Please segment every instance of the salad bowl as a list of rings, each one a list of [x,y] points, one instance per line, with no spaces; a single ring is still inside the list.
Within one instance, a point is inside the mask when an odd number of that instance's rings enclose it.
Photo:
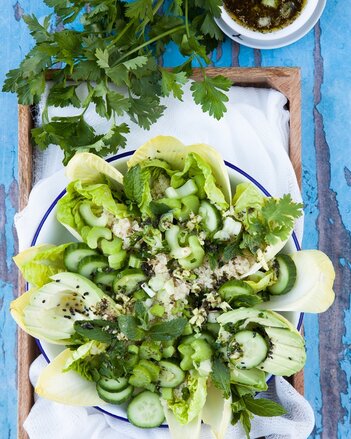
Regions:
[[[32,246],[46,243],[57,244],[63,244],[72,240],[72,235],[56,220],[56,214],[57,202],[66,194],[65,188],[50,205],[39,224],[32,241]],[[232,188],[233,189],[239,184],[245,182],[249,182],[253,184],[266,196],[270,196],[269,192],[252,176],[244,170],[225,160],[226,169],[227,168]],[[38,339],[36,341],[42,354],[49,363],[51,361],[64,350],[62,346],[52,344],[42,340]],[[118,405],[108,404],[101,407],[95,407],[99,410],[106,414],[124,421],[129,422],[126,415],[126,405]],[[135,151],[128,151],[108,158],[107,161],[123,174],[127,171],[127,160],[132,156]],[[303,313],[291,311],[279,312],[286,318],[298,329],[300,329],[303,321]],[[295,231],[294,231],[282,250],[284,253],[292,253],[301,250]],[[273,375],[267,374],[267,382],[271,379]],[[167,423],[160,426],[163,427],[167,426]]]
[[[66,169],[69,184],[49,205],[33,237],[32,246],[13,258],[31,289],[10,304],[12,315],[21,328],[38,340],[39,347],[49,363],[41,373],[35,389],[39,396],[68,405],[94,406],[105,413],[143,428],[163,427],[166,421],[175,439],[182,429],[199,437],[202,420],[210,426],[215,436],[229,425],[231,417],[236,422],[256,411],[255,393],[266,390],[269,375],[291,376],[303,368],[306,358],[303,338],[299,333],[303,312],[322,312],[330,306],[334,298],[332,288],[334,273],[330,260],[320,251],[302,251],[293,230],[295,221],[302,215],[302,204],[294,202],[288,193],[280,198],[272,197],[256,179],[234,164],[225,162],[217,151],[208,145],[198,144],[186,146],[174,137],[159,136],[148,141],[137,150],[112,157],[107,161],[85,152],[73,156]],[[274,405],[275,417],[286,412],[280,405]]]

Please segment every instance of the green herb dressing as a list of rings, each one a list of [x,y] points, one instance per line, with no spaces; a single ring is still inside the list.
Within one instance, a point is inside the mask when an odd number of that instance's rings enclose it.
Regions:
[[[266,33],[278,30],[287,26],[297,19],[307,2],[307,0],[248,0],[244,1],[240,0],[224,0],[224,6],[229,15],[236,21],[243,26],[252,30]]]

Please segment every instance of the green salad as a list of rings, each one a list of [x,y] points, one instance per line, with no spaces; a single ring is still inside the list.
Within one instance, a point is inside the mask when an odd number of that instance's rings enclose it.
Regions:
[[[79,405],[125,404],[129,422],[140,428],[156,427],[167,421],[173,437],[200,437],[201,420],[210,426],[215,437],[222,438],[229,424],[241,421],[248,435],[252,415],[269,416],[285,414],[285,409],[269,400],[256,398],[256,393],[267,389],[268,374],[290,376],[304,367],[306,356],[303,338],[292,324],[277,311],[322,312],[330,306],[334,298],[332,287],[335,274],[330,261],[322,252],[311,250],[285,254],[281,251],[292,233],[295,221],[302,213],[302,205],[294,202],[288,194],[278,198],[265,197],[253,184],[245,182],[232,187],[222,158],[215,150],[205,145],[185,146],[174,138],[159,136],[137,150],[128,162],[128,169],[122,174],[103,160],[89,153],[76,154],[65,169],[69,180],[66,193],[57,203],[57,220],[67,228],[78,241],[57,245],[39,245],[19,253],[15,261],[32,288],[10,304],[12,315],[23,330],[37,338],[67,347],[42,372],[36,387],[38,395],[66,404]]]

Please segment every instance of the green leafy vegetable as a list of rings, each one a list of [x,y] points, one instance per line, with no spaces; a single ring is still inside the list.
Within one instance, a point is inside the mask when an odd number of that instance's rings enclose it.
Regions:
[[[213,383],[217,388],[223,392],[223,396],[227,399],[230,395],[230,373],[229,369],[221,359],[217,358],[213,362],[212,372],[211,375],[211,379]]]
[[[97,341],[103,343],[112,343],[114,336],[111,331],[118,328],[117,324],[109,321],[96,319],[94,320],[79,320],[74,323],[74,329],[76,333],[85,339]],[[74,333],[73,340],[76,336]]]
[[[252,413],[258,416],[269,417],[276,416],[280,416],[285,414],[288,412],[281,405],[271,400],[262,398],[258,398],[256,399],[249,395],[243,397],[247,409]]]
[[[77,115],[68,117],[55,117],[49,120],[45,109],[41,126],[33,130],[33,137],[39,148],[46,149],[50,143],[58,145],[64,152],[64,164],[78,151],[90,151],[102,156],[115,152],[125,145],[129,127],[125,124],[116,124],[117,117],[127,113],[132,121],[147,129],[163,114],[165,108],[160,101],[161,97],[172,95],[181,101],[183,94],[183,87],[192,75],[191,61],[195,60],[201,65],[202,77],[200,81],[192,84],[191,89],[195,101],[202,109],[218,119],[223,115],[228,98],[225,94],[231,85],[230,80],[222,76],[208,77],[203,67],[211,62],[207,55],[217,46],[224,36],[213,19],[220,16],[221,0],[192,0],[167,2],[163,0],[135,0],[130,2],[106,0],[91,0],[88,8],[84,0],[45,0],[46,4],[54,9],[56,19],[65,28],[52,32],[51,16],[45,17],[42,23],[34,15],[23,16],[36,45],[25,57],[17,69],[9,70],[2,91],[16,93],[20,104],[29,105],[38,103],[45,90],[45,76],[48,70],[55,67],[50,76],[53,84],[48,93],[47,105],[62,107],[72,106],[80,110]],[[157,61],[170,41],[176,44],[186,60],[171,71],[164,69]],[[97,112],[101,117],[111,120],[111,128],[105,133],[97,134],[84,117],[89,104],[94,104]],[[82,81],[86,82],[88,94],[83,99],[77,90]],[[73,27],[78,18],[82,24],[78,30]],[[116,86],[127,90],[122,94],[114,90]]]
[[[236,218],[241,221],[244,227],[240,248],[248,248],[251,252],[255,253],[259,248],[264,249],[269,245],[273,245],[281,241],[285,241],[290,235],[293,229],[295,220],[302,215],[303,204],[294,202],[289,194],[284,195],[282,198],[264,197],[255,186],[250,183],[242,183],[237,186],[233,201]]]
[[[150,329],[149,334],[150,338],[154,340],[165,341],[172,340],[178,337],[182,334],[188,319],[180,317],[161,323],[157,323],[153,325]]]
[[[50,277],[60,272],[65,271],[64,256],[65,248],[71,244],[67,243],[59,246],[50,245],[48,244],[35,246],[23,251],[14,257],[14,261],[20,270],[25,280],[35,286],[40,287],[49,282],[50,282]]]

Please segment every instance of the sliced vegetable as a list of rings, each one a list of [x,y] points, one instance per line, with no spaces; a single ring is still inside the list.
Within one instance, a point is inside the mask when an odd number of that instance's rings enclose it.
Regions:
[[[61,353],[50,363],[44,368],[39,377],[35,390],[38,395],[42,397],[62,404],[82,406],[89,406],[104,405],[106,402],[100,398],[96,390],[96,386],[94,382],[89,382],[74,371],[63,371],[67,363],[72,357],[73,353],[70,349],[66,349]]]
[[[224,439],[226,433],[231,421],[232,415],[232,411],[231,406],[232,398],[225,399],[222,392],[218,389],[211,383],[208,386],[206,402],[203,408],[202,415],[202,419],[205,424],[209,425],[213,434],[216,439]]]
[[[96,274],[98,270],[102,270],[108,268],[109,264],[107,258],[103,256],[99,255],[95,255],[91,256],[87,256],[85,257],[79,262],[78,267],[78,273],[83,276],[88,278],[92,278],[94,274]]]
[[[257,305],[257,308],[264,309],[271,309],[277,311],[295,311],[317,313],[326,311],[333,303],[335,296],[333,289],[333,285],[335,277],[335,271],[331,262],[327,255],[320,251],[316,250],[303,250],[290,255],[296,266],[296,281],[292,289],[285,295],[271,297],[269,301]]]
[[[161,404],[160,399],[158,395],[149,391],[145,391],[140,393],[135,397],[133,399],[128,406],[127,412],[128,420],[134,425],[138,427],[145,428],[154,428],[160,426],[164,420],[165,417],[163,408]]]
[[[172,388],[177,386],[183,382],[185,375],[182,369],[181,369],[175,364],[168,361],[162,361],[158,362],[161,368],[159,379],[159,384],[163,387],[168,387]]]
[[[288,293],[293,287],[296,281],[296,266],[294,262],[291,257],[287,255],[281,254],[276,257],[276,261],[278,268],[277,281],[268,288],[269,293],[275,295],[282,295]]]
[[[109,391],[103,388],[98,384],[97,383],[96,389],[97,387],[97,392],[101,399],[111,404],[121,404],[128,400],[132,396],[133,392],[133,387],[129,386],[125,388],[118,391]]]
[[[64,262],[66,267],[68,271],[74,272],[78,272],[78,265],[82,259],[88,256],[98,255],[97,251],[94,250],[88,247],[88,245],[84,243],[72,243],[65,249],[64,256]]]

